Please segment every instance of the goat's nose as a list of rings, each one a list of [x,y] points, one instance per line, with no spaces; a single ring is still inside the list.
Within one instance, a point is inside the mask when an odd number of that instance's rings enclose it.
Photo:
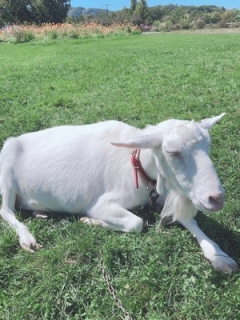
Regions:
[[[223,208],[224,204],[225,197],[224,192],[215,192],[217,193],[212,193],[209,197],[209,199],[208,197],[210,203],[217,208]]]

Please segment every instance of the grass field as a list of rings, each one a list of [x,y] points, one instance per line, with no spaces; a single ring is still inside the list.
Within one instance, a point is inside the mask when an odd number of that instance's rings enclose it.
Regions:
[[[221,212],[212,214],[198,214],[197,220],[204,231],[227,253],[240,264],[240,142],[239,138],[240,124],[240,34],[160,34],[154,35],[119,36],[103,39],[60,39],[17,44],[0,44],[0,148],[7,137],[62,124],[82,124],[111,119],[117,119],[139,127],[157,123],[168,118],[198,119],[226,112],[227,116],[212,131],[212,158],[226,191],[226,206]],[[101,255],[107,276],[123,306],[133,319],[141,320],[184,319],[229,320],[240,319],[240,276],[236,274],[231,276],[215,271],[204,258],[196,241],[186,230],[174,224],[157,229],[153,221],[157,215],[139,208],[136,212],[148,220],[151,226],[145,234],[124,234],[96,227],[88,227],[71,217],[59,217],[53,216],[46,220],[38,220],[26,215],[17,215],[29,228],[44,247],[33,255],[21,250],[15,232],[1,221],[0,230],[0,319],[8,320],[73,319],[106,320],[129,319],[117,305],[102,274]]]

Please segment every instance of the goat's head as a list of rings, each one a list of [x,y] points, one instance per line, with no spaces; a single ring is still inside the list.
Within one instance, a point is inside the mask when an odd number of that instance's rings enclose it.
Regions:
[[[197,210],[204,211],[218,211],[222,209],[224,205],[224,199],[225,193],[217,175],[213,164],[209,156],[210,144],[210,138],[208,130],[222,118],[225,114],[219,116],[202,120],[199,124],[193,121],[169,120],[161,123],[155,127],[150,128],[146,133],[130,141],[114,143],[114,145],[126,147],[139,148],[151,148],[155,159],[157,171],[157,192],[161,194],[161,184],[162,178],[165,178],[170,185],[170,189],[174,189],[180,194],[189,199]]]

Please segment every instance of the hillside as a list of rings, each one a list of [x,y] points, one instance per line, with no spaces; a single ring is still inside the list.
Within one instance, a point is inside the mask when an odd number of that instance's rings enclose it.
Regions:
[[[85,9],[87,8],[81,7],[74,7],[76,8],[71,8],[68,13],[68,17],[77,18],[81,16],[82,15],[86,15],[95,16],[107,10],[104,9],[92,8]]]

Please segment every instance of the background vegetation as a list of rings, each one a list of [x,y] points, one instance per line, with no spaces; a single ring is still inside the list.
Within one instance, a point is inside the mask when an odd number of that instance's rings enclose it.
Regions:
[[[147,1],[143,0],[137,1],[135,0],[131,2],[130,8],[124,8],[123,10],[112,12],[108,10],[96,9],[87,10],[81,7],[77,8],[73,8],[69,10],[67,21],[74,22],[88,23],[92,21],[103,24],[120,23],[129,23],[140,26],[143,31],[167,31],[185,29],[200,29],[205,28],[240,27],[240,10],[236,9],[228,10],[223,7],[211,6],[181,6],[170,4],[171,5],[147,7]]]
[[[240,174],[239,162],[240,95],[239,91],[240,79],[240,34],[189,34],[160,34],[154,35],[137,35],[133,37],[114,37],[98,39],[49,39],[20,44],[1,44],[0,77],[0,148],[7,137],[62,124],[81,124],[110,119],[117,119],[142,128],[149,123],[154,124],[169,118],[198,119],[226,112],[227,116],[212,131],[212,149],[211,156],[227,193],[225,209],[218,213],[204,215],[199,213],[197,219],[203,230],[240,264],[239,254],[240,250],[239,188]],[[95,227],[86,226],[73,217],[52,215],[46,220],[37,220],[25,213],[18,213],[18,217],[27,225],[44,248],[32,255],[20,249],[16,233],[1,221],[0,228],[0,319],[12,320],[55,319],[96,319],[105,320],[127,319],[110,294],[100,264],[102,254],[105,270],[117,295],[133,319],[141,320],[174,319],[220,319],[229,320],[240,318],[240,279],[238,274],[230,276],[215,271],[204,258],[194,238],[184,229],[176,225],[156,228],[157,213],[150,212],[147,208],[138,208],[135,212],[149,222],[149,230],[141,234],[126,234]]]
[[[129,8],[124,8],[118,11],[110,11],[106,4],[106,10],[94,8],[82,8],[84,7],[71,8],[71,1],[67,0],[0,0],[0,28],[12,25],[28,24],[40,25],[47,23],[61,23],[65,22],[72,23],[79,23],[83,24],[96,23],[107,26],[114,24],[130,24],[140,26],[143,31],[166,31],[184,29],[201,29],[205,27],[240,27],[240,10],[237,9],[227,10],[223,7],[211,6],[180,6],[171,4],[164,6],[158,6],[148,7],[147,0],[133,0],[129,1]]]

